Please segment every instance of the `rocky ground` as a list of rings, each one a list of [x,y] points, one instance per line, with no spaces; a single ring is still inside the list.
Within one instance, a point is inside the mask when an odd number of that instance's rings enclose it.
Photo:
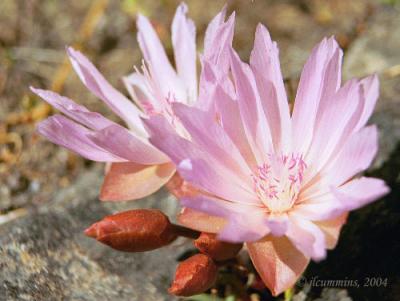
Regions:
[[[119,204],[100,203],[97,199],[104,166],[89,162],[44,140],[35,133],[35,124],[50,114],[51,110],[28,91],[29,85],[57,90],[94,110],[111,117],[110,112],[87,91],[64,62],[64,45],[74,45],[84,51],[114,85],[122,89],[120,77],[132,71],[132,65],[140,63],[141,57],[135,37],[135,14],[139,11],[150,16],[170,55],[169,25],[178,1],[140,1],[136,0],[106,1],[4,0],[0,4],[0,300],[172,300],[166,293],[177,259],[190,247],[187,241],[181,240],[164,249],[142,254],[126,254],[113,251],[94,242],[82,234],[83,229],[106,214],[136,207],[155,207],[163,209],[172,217],[178,208],[177,202],[163,191],[142,201]],[[338,247],[330,253],[326,261],[310,265],[305,275],[308,283],[314,278],[358,280],[359,287],[326,288],[307,285],[298,285],[293,301],[400,300],[400,244],[397,237],[400,232],[399,178],[400,162],[400,9],[397,1],[287,0],[242,0],[229,2],[229,9],[238,12],[235,45],[245,59],[252,47],[253,32],[258,21],[266,24],[280,47],[282,64],[288,90],[294,91],[302,65],[314,44],[324,37],[334,34],[345,51],[344,77],[362,76],[377,72],[381,81],[381,96],[372,120],[380,129],[381,150],[374,166],[369,172],[385,179],[394,190],[385,199],[352,214],[344,229]],[[199,52],[207,22],[222,7],[224,1],[199,1],[189,0],[190,13],[198,28]],[[364,286],[367,278],[388,279],[387,284]],[[262,300],[276,300],[265,294]]]

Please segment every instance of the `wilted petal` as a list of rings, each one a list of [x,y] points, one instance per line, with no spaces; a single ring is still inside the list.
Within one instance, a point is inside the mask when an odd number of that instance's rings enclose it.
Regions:
[[[37,127],[38,132],[52,142],[62,146],[90,160],[101,162],[123,162],[127,160],[104,149],[92,141],[88,136],[94,132],[61,115],[56,114],[39,123]]]
[[[262,240],[252,243],[247,243],[247,247],[252,261],[255,267],[265,284],[271,291],[275,297],[287,289],[293,287],[295,283],[304,271],[309,262],[309,258],[305,257],[286,237],[276,237],[269,235]]]
[[[142,123],[140,117],[141,114],[137,107],[122,94],[111,86],[91,62],[81,53],[75,50],[71,46],[67,50],[69,57],[74,68],[81,80],[90,91],[105,102],[105,103],[133,129],[137,130],[139,134],[145,135]]]
[[[169,163],[158,165],[143,165],[131,162],[126,162],[122,163],[113,163],[106,175],[101,190],[100,199],[104,201],[123,201],[139,199],[150,195],[160,189],[172,177],[175,172],[175,168],[173,164]]]
[[[172,25],[172,41],[174,49],[174,53],[177,70],[179,76],[185,84],[186,88],[186,93],[188,96],[188,104],[193,104],[197,98],[197,85],[196,62],[196,41],[195,26],[192,20],[186,17],[188,9],[186,3],[181,3],[177,8]]]

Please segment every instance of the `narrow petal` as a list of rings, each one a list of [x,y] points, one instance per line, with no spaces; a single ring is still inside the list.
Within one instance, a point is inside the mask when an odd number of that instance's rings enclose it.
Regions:
[[[91,92],[102,100],[119,116],[133,129],[135,129],[139,134],[145,135],[144,129],[140,117],[141,114],[137,107],[122,94],[111,86],[91,62],[81,53],[75,50],[70,46],[67,51],[73,67],[83,83]]]
[[[259,164],[264,163],[265,155],[272,152],[272,140],[269,126],[265,117],[256,86],[255,80],[249,66],[241,62],[239,56],[231,48],[231,59],[232,69],[238,100],[240,110],[244,126],[248,140]]]
[[[197,98],[197,84],[196,61],[196,39],[195,26],[192,20],[186,17],[188,9],[186,3],[181,3],[178,7],[175,14],[172,25],[172,41],[174,49],[174,53],[177,70],[179,76],[185,84],[188,97],[188,104],[193,104]]]
[[[343,205],[344,210],[348,211],[360,208],[366,205],[371,202],[376,200],[389,193],[390,189],[386,185],[384,181],[380,179],[363,177],[350,181],[338,188],[332,188],[332,192],[340,203]]]
[[[131,162],[125,162],[123,163],[113,163],[110,169],[106,174],[101,190],[100,199],[104,201],[124,201],[140,199],[152,194],[161,188],[172,177],[175,172],[175,168],[173,164],[169,163],[158,165],[142,165]]]
[[[321,98],[327,86],[333,84],[329,80],[333,78],[339,78],[330,75],[327,71],[334,72],[341,68],[327,68],[338,47],[337,43],[332,39],[327,40],[325,39],[314,48],[302,71],[294,106],[292,117],[293,122],[294,148],[302,153],[306,151],[312,139],[314,126]],[[333,83],[337,86],[337,81]]]
[[[76,104],[75,102],[68,98],[51,91],[38,89],[31,87],[32,92],[33,92],[39,96],[56,109],[60,111],[70,118],[83,125],[93,130],[100,130],[111,125],[116,123],[109,120],[98,113],[89,111],[86,107]]]
[[[37,127],[39,133],[54,143],[62,146],[90,160],[101,162],[123,162],[127,160],[102,148],[92,141],[88,136],[92,131],[61,115],[56,114],[39,123]]]
[[[276,43],[272,41],[268,31],[261,23],[257,27],[254,47],[251,53],[250,61],[250,65],[254,73],[263,106],[270,127],[274,145],[277,152],[281,151],[285,153],[290,149],[291,129],[291,125],[289,107],[280,67],[279,58],[279,51]]]
[[[214,17],[208,25],[206,31],[205,30],[204,47],[206,49],[212,49],[212,44],[215,39],[217,34],[220,27],[224,22],[226,14],[227,8],[226,4],[224,6],[220,12]]]
[[[138,32],[137,37],[139,45],[150,70],[151,75],[155,83],[158,84],[163,96],[166,97],[173,92],[175,98],[180,101],[186,99],[186,94],[184,90],[183,84],[178,77],[175,71],[172,67],[168,59],[164,49],[156,33],[149,20],[145,17],[139,14],[137,18],[137,24]]]
[[[224,130],[233,142],[240,152],[247,163],[252,169],[256,168],[257,164],[253,153],[247,140],[245,132],[241,118],[239,108],[237,102],[232,99],[225,91],[222,87],[218,85],[215,90],[213,97],[216,112]]]
[[[358,130],[366,124],[368,120],[371,116],[379,96],[379,80],[377,74],[367,77],[360,82],[361,84],[364,88],[365,98],[365,103],[361,118],[360,119],[355,129],[356,132]]]
[[[204,47],[204,51],[203,58],[213,64],[217,65],[221,73],[222,74],[227,72],[229,68],[229,53],[232,43],[234,33],[235,15],[233,12],[226,22],[224,22],[226,11],[226,5],[221,12],[214,18],[207,28],[205,36]]]
[[[206,213],[188,208],[183,208],[178,217],[178,221],[183,225],[189,228],[202,232],[213,233],[217,233],[221,231],[225,226],[227,221],[224,218],[210,215]]]
[[[90,135],[90,139],[103,148],[129,161],[141,164],[149,165],[166,163],[170,161],[168,157],[152,145],[145,139],[137,136],[125,128],[116,124],[114,124]]]
[[[305,270],[310,260],[297,249],[293,245],[286,237],[276,237],[269,235],[262,240],[252,243],[248,243],[247,246],[251,259],[255,267],[265,284],[270,290],[275,297],[287,289],[293,287],[297,280]]]

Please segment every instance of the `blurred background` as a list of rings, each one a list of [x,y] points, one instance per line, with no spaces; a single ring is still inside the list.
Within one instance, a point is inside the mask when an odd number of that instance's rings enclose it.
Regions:
[[[166,292],[177,261],[191,248],[190,243],[179,241],[167,248],[143,254],[126,254],[116,252],[90,241],[81,234],[84,228],[109,213],[136,207],[158,207],[173,216],[178,209],[177,202],[164,191],[142,201],[119,204],[100,203],[97,199],[104,166],[86,160],[41,138],[35,131],[35,124],[53,113],[52,109],[29,91],[29,85],[56,91],[112,119],[117,120],[103,104],[86,90],[72,70],[65,56],[65,46],[70,45],[82,50],[95,64],[111,83],[125,93],[121,77],[133,71],[133,65],[140,65],[141,55],[136,39],[135,15],[140,12],[151,19],[171,58],[170,24],[179,1],[93,0],[1,0],[0,5],[0,300],[173,300]],[[301,301],[312,300],[400,300],[400,199],[399,173],[400,162],[400,2],[395,0],[252,0],[228,1],[228,12],[235,10],[237,15],[234,44],[243,59],[247,59],[252,47],[255,27],[259,21],[266,25],[280,48],[281,65],[289,95],[293,95],[302,66],[314,45],[326,36],[335,35],[345,52],[343,79],[378,73],[381,81],[381,96],[371,122],[379,124],[381,148],[375,163],[369,174],[384,178],[392,188],[392,193],[384,199],[352,214],[344,229],[338,247],[328,255],[328,259],[318,264],[311,264],[305,274],[306,278],[358,280],[360,287],[330,288],[298,284],[293,300]],[[283,300],[283,297],[273,298],[262,288],[248,280],[255,275],[249,266],[250,273],[227,270],[211,293],[191,300]],[[218,0],[188,1],[189,15],[197,25],[197,50],[202,52],[204,33],[207,24],[226,2]],[[367,277],[388,280],[368,287],[364,286]]]

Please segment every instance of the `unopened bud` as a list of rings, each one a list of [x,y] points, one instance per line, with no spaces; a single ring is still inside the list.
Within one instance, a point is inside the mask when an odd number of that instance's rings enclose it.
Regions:
[[[190,296],[202,293],[211,287],[214,283],[216,279],[217,273],[217,268],[215,264],[212,259],[208,256],[203,254],[197,254],[182,262],[178,265],[173,283],[169,289],[169,293],[178,296]]]
[[[139,209],[137,210],[130,210],[105,217],[104,219],[94,224],[85,230],[85,234],[117,250],[129,252],[141,252],[148,251],[162,247],[172,242],[177,237],[167,216],[159,210],[151,209]]]
[[[201,234],[194,242],[195,247],[202,253],[207,255],[217,261],[221,261],[230,259],[235,257],[241,249],[243,245],[242,243],[238,243],[234,244],[235,243],[224,242],[217,239],[215,234],[208,233],[202,232]]]

